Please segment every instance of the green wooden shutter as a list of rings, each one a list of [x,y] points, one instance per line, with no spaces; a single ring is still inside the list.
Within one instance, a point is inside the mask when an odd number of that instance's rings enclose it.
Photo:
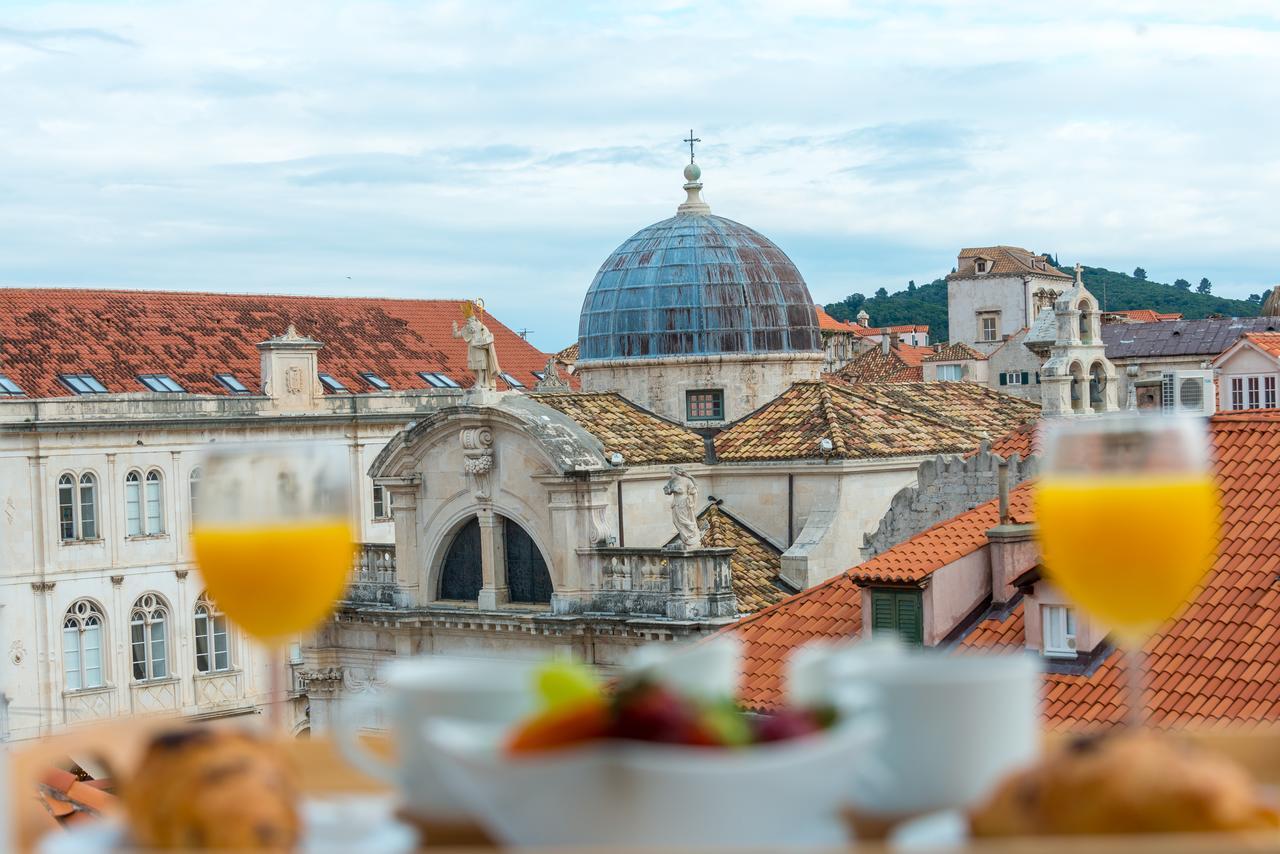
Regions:
[[[922,644],[923,640],[922,612],[922,597],[918,591],[898,591],[895,600],[897,624],[897,630],[901,639],[907,643]]]
[[[872,635],[893,633],[906,643],[922,644],[923,634],[922,594],[917,590],[878,589],[871,591]]]
[[[1004,371],[999,374],[999,385],[1003,386],[1007,384],[1007,375]]]
[[[1025,372],[1021,372],[1021,384],[1025,385],[1029,384],[1029,373],[1024,371]]]

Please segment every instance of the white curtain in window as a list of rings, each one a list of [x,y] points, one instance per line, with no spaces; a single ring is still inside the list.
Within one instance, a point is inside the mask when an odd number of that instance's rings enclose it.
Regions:
[[[63,634],[63,663],[65,690],[72,691],[101,687],[104,683],[102,652],[103,641],[102,630],[102,616],[96,605],[86,600],[79,600],[69,608],[64,619]]]
[[[96,519],[96,479],[92,473],[85,473],[80,480],[80,535],[82,539],[93,539],[97,538]]]
[[[152,470],[146,475],[145,492],[146,530],[148,534],[156,534],[163,533],[161,479],[160,472]]]
[[[198,672],[206,673],[230,670],[228,624],[225,616],[217,611],[215,605],[203,597],[195,609],[195,633],[196,667]]]
[[[138,472],[132,471],[126,475],[125,486],[126,536],[137,536],[142,534],[141,508],[142,504],[141,491],[141,480]]]

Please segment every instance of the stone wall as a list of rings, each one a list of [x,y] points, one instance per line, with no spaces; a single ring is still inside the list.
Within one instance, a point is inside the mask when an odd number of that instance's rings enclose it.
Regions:
[[[874,532],[864,536],[862,559],[867,560],[935,525],[998,496],[997,470],[1001,457],[990,451],[990,443],[984,441],[978,452],[968,458],[940,456],[920,463],[917,475],[917,485],[901,489],[893,498],[887,511]],[[1009,489],[1034,475],[1037,461],[1033,456],[1023,461],[1016,453],[1008,461]]]

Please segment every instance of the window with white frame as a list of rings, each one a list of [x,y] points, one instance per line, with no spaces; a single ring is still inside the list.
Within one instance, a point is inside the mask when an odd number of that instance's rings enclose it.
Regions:
[[[145,594],[135,603],[131,613],[130,630],[132,676],[135,681],[163,680],[169,676],[166,632],[167,608],[156,594]]]
[[[963,378],[963,366],[958,364],[952,365],[939,365],[937,368],[937,379],[940,381],[961,381]]]
[[[1230,409],[1237,410],[1277,407],[1276,375],[1236,375],[1230,377]]]
[[[145,374],[137,376],[139,380],[149,391],[161,393],[181,393],[186,390],[168,375],[164,374]]]
[[[202,474],[202,469],[198,466],[192,469],[189,478],[189,497],[191,518],[193,524],[198,517],[199,495],[199,491]]]
[[[372,491],[373,517],[376,520],[387,519],[391,517],[391,493],[382,485],[375,484]]]
[[[227,618],[217,608],[215,603],[209,599],[207,593],[201,594],[194,611],[195,660],[197,672],[206,674],[231,670],[230,647],[230,638]]]
[[[164,534],[162,490],[162,476],[158,470],[152,469],[144,475],[138,469],[128,472],[125,479],[125,513],[126,535],[131,537],[144,536],[155,536]]]
[[[78,477],[71,473],[64,473],[59,478],[57,495],[60,541],[67,542],[93,540],[98,539],[97,518],[97,483],[96,476],[86,471]]]
[[[1044,655],[1051,657],[1073,657],[1077,656],[1076,643],[1076,627],[1074,614],[1071,608],[1061,605],[1041,605],[1041,611],[1043,638],[1042,648]]]
[[[979,341],[986,342],[994,342],[999,340],[999,324],[1000,312],[980,312],[977,316],[978,321]]]
[[[64,691],[75,691],[99,688],[105,684],[103,667],[104,623],[102,612],[95,603],[82,599],[73,603],[64,616],[63,631],[63,657]]]

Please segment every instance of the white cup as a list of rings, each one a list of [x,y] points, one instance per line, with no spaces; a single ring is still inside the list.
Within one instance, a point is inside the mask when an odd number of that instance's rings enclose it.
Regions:
[[[924,651],[892,655],[840,655],[829,665],[835,703],[849,711],[871,709],[883,729],[857,772],[849,800],[855,810],[875,815],[902,816],[969,806],[986,794],[1007,773],[1032,761],[1038,753],[1040,728],[1039,701],[1041,682],[1039,661],[1026,654],[957,654]]]
[[[516,722],[535,710],[535,673],[541,662],[429,656],[392,661],[385,670],[386,688],[377,695],[348,702],[340,710],[335,727],[336,741],[346,758],[359,769],[399,788],[406,810],[421,818],[455,821],[470,818],[469,814],[442,779],[435,751],[428,746],[423,735],[423,722],[433,718],[454,718],[505,725]],[[394,745],[394,761],[390,763],[373,754],[359,741],[358,735],[375,710],[381,709]]]

